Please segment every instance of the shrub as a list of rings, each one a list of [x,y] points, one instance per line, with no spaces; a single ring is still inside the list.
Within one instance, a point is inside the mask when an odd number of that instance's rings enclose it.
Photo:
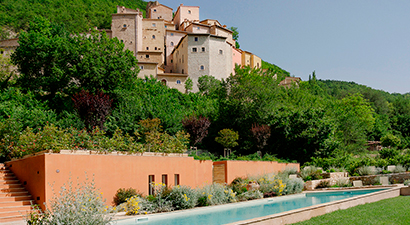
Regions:
[[[357,169],[357,173],[361,176],[371,175],[375,175],[377,172],[377,171],[372,169],[371,167],[367,166],[362,166],[364,167],[360,167]]]
[[[259,199],[264,197],[263,193],[258,190],[253,190],[245,192],[244,192],[240,194],[237,195],[238,200],[241,201],[251,200],[255,199]]]
[[[233,191],[239,195],[247,191],[248,180],[246,179],[240,178],[242,177],[238,177],[234,179],[229,186]]]
[[[404,166],[400,165],[396,165],[396,166],[393,172],[395,173],[399,173],[406,172],[406,168]]]
[[[72,99],[74,104],[74,108],[75,108],[79,116],[84,122],[85,126],[90,130],[97,126],[102,129],[107,116],[110,113],[111,109],[112,100],[110,100],[109,96],[100,91],[94,94],[89,92],[83,89],[82,91],[74,95]]]
[[[127,189],[123,188],[118,189],[115,195],[113,200],[114,204],[118,206],[119,205],[122,203],[127,202],[127,199],[137,195],[138,196],[142,196],[136,190],[130,187],[130,188]]]
[[[76,187],[74,187],[70,178],[68,183],[62,186],[58,196],[54,195],[52,199],[49,208],[46,204],[46,209],[42,223],[45,224],[93,224],[97,225],[104,224],[109,224],[113,217],[109,214],[113,210],[104,204],[102,197],[102,193],[98,192],[93,181],[89,183],[88,178],[83,184],[77,183]]]
[[[170,196],[171,191],[165,184],[152,182],[151,185],[153,188],[153,194],[154,194],[151,198],[147,199],[152,203],[152,211],[155,212],[168,212],[173,210],[172,203],[170,200]]]
[[[261,175],[257,181],[260,185],[260,189],[259,189],[264,195],[264,197],[266,193],[276,193],[274,194],[278,196],[282,195],[286,187],[286,185],[279,176],[275,176],[274,174],[266,174],[262,176]]]
[[[289,195],[289,194],[293,194],[302,192],[302,191],[304,187],[304,182],[302,178],[294,178],[292,179],[288,179],[285,181],[285,185],[286,187],[284,191],[284,194]]]
[[[322,180],[318,185],[316,188],[326,188],[330,187],[330,182],[327,180]]]
[[[383,149],[379,151],[380,158],[385,159],[389,159],[394,158],[400,154],[400,151],[394,148],[383,148]]]
[[[206,137],[208,133],[208,129],[211,123],[209,119],[206,117],[200,116],[196,117],[195,115],[190,115],[192,116],[186,117],[182,120],[182,123],[185,129],[189,134],[191,138],[191,143],[193,146],[197,144],[202,142],[203,138],[205,138]]]
[[[352,185],[349,179],[350,178],[342,177],[340,179],[339,177],[336,181],[336,186],[339,187],[351,187]]]
[[[232,192],[234,191],[228,187],[221,184],[215,183],[213,184],[204,186],[204,187],[198,190],[198,205],[201,206],[216,205],[223,204],[231,202],[237,202],[236,193]]]
[[[178,186],[173,187],[169,196],[171,202],[173,207],[178,210],[181,209],[185,209],[194,208],[197,204],[198,200],[197,193],[196,191],[187,186],[182,186],[176,185]]]
[[[408,179],[404,181],[404,185],[406,186],[410,186],[410,179]]]
[[[322,171],[314,166],[307,166],[309,167],[304,167],[300,172],[299,174],[301,178],[305,181],[310,180],[322,179],[321,172],[322,174]]]
[[[400,137],[394,135],[390,133],[388,133],[380,139],[382,146],[387,147],[396,147],[400,145],[401,141]]]
[[[145,199],[137,195],[135,195],[130,198],[128,198],[124,206],[124,207],[126,214],[126,215],[130,215],[145,214],[151,213],[155,211],[154,208],[153,204]]]

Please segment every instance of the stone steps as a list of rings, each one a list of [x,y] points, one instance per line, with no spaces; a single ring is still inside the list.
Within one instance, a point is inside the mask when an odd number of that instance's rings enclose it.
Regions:
[[[12,172],[5,167],[4,164],[0,164],[0,222],[5,224],[10,223],[16,221],[23,221],[28,213],[32,211],[31,206],[31,202],[34,202],[31,195],[28,192],[21,184],[19,180],[15,176]]]

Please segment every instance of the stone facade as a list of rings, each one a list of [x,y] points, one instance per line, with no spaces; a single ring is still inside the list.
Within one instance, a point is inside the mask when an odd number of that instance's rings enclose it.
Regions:
[[[211,75],[218,79],[227,78],[232,71],[231,65],[232,59],[232,50],[230,45],[226,43],[226,38],[224,37],[216,36],[208,34],[198,34],[188,33],[181,41],[179,45],[174,50],[173,55],[175,60],[173,69],[175,72],[184,74],[187,73],[192,80],[194,84],[192,92],[198,91],[197,82],[198,84],[198,78],[204,75]]]
[[[190,21],[199,21],[199,6],[185,6],[182,4],[181,3],[174,15],[173,21],[175,25],[176,29],[179,29],[182,22],[183,23],[185,20]]]
[[[163,19],[168,21],[172,21],[173,13],[173,9],[167,6],[161,4],[160,5],[158,1],[153,1],[155,2],[149,2],[147,3],[146,12],[147,18],[154,19]]]

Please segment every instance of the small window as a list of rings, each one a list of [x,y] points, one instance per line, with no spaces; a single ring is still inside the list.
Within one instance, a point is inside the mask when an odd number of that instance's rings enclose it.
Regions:
[[[153,175],[149,175],[149,195],[155,194],[154,193],[154,187],[153,182],[155,182],[155,176]]]
[[[157,50],[157,47],[156,47],[153,49]]]
[[[123,24],[123,28],[126,28],[128,26],[125,24]]]
[[[188,14],[191,14],[191,10],[188,10]]]
[[[158,10],[155,9],[152,11],[156,12]]]
[[[205,47],[202,47],[202,52],[205,52]]]
[[[174,46],[174,44],[175,43],[171,42],[171,46]]]
[[[152,27],[156,27],[156,23],[152,23]]]
[[[146,50],[149,50],[149,47],[146,47]]]
[[[200,27],[199,26],[195,27],[198,29],[196,30],[200,30]]]
[[[145,68],[142,66],[140,66],[140,69],[143,70]]]
[[[192,47],[192,52],[197,52],[197,48],[195,46],[193,49]]]
[[[165,175],[162,175],[162,183],[166,185],[164,186],[168,186],[168,179],[167,175],[163,174]]]
[[[174,36],[174,33],[170,33],[171,36]]]
[[[164,79],[162,79],[161,82],[165,87],[167,85],[167,81]]]
[[[201,65],[200,68],[200,70],[204,70],[204,65]]]
[[[198,37],[194,37],[194,41],[197,42],[198,41]]]
[[[257,68],[259,68],[260,67],[258,62],[257,64]]]
[[[223,50],[219,50],[219,54],[223,54]]]
[[[173,63],[173,60],[171,58],[171,63]]]
[[[172,73],[172,70],[170,70],[170,73]]]
[[[156,38],[155,35],[152,35],[152,39],[155,39]]]
[[[149,58],[149,57],[148,53],[145,57],[145,58]]]
[[[182,69],[182,74],[184,74],[184,69]]]
[[[165,28],[167,28],[167,25],[165,25]]]
[[[174,184],[175,186],[180,184],[180,178],[179,174],[175,174],[174,177]]]
[[[181,84],[181,81],[179,80],[176,81],[177,84]]]

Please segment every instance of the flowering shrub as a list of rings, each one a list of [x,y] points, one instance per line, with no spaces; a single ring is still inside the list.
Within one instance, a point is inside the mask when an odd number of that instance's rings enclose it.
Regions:
[[[94,182],[89,182],[88,179],[82,184],[78,183],[74,188],[71,178],[68,183],[62,186],[58,196],[55,194],[49,207],[46,205],[45,213],[32,216],[27,220],[27,224],[83,224],[92,225],[109,224],[112,219],[112,217],[108,214],[114,210],[110,207],[105,205],[102,197],[102,193],[100,193],[96,190]]]
[[[151,185],[153,188],[153,196],[149,196],[148,199],[152,204],[153,211],[156,212],[168,212],[173,210],[172,203],[169,199],[170,191],[170,190],[165,184],[152,182]]]
[[[145,214],[151,213],[156,211],[154,208],[153,204],[147,200],[139,196],[136,195],[129,198],[128,198],[125,204],[124,209],[126,213],[126,215],[130,215]]]
[[[284,190],[286,186],[280,178],[279,176],[275,176],[274,174],[266,174],[257,179],[257,180],[260,185],[260,191],[265,194],[266,193],[273,193],[278,196],[282,195]]]
[[[126,188],[121,188],[119,189],[118,189],[115,195],[113,200],[114,204],[118,206],[119,205],[122,203],[127,202],[127,198],[128,199],[132,197],[137,195],[140,196],[141,196],[135,189],[131,188],[125,189]]]
[[[215,205],[228,203],[231,202],[235,202],[237,201],[236,194],[233,190],[226,186],[221,184],[214,183],[214,184],[209,185],[205,186],[199,190],[198,205],[201,206]]]
[[[178,210],[179,209],[183,209],[194,208],[197,204],[198,199],[196,191],[187,186],[182,186],[178,185],[174,187],[173,187],[169,196],[169,197],[172,202],[173,207]]]

